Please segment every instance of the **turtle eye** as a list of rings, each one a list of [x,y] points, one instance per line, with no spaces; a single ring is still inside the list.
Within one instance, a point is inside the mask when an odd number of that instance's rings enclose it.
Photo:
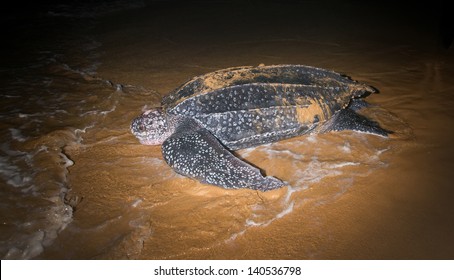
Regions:
[[[145,126],[142,124],[141,123],[138,127],[139,131],[143,132],[144,130],[145,132]]]

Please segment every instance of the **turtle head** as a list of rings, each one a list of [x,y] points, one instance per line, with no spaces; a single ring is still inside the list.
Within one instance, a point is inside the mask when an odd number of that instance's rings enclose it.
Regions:
[[[131,131],[138,139],[142,144],[149,145],[159,145],[163,143],[175,130],[175,126],[173,122],[169,121],[166,115],[162,109],[157,108],[155,109],[149,110],[143,113],[132,121],[131,126]]]

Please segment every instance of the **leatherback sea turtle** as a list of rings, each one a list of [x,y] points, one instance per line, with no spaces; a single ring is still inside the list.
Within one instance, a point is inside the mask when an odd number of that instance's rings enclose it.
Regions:
[[[301,65],[276,65],[272,66],[242,67],[224,69],[193,78],[162,99],[162,107],[147,111],[132,121],[131,130],[143,145],[162,145],[162,153],[165,160],[177,173],[196,179],[202,182],[230,189],[249,188],[264,191],[275,189],[286,185],[280,180],[270,176],[263,176],[260,170],[236,157],[231,151],[255,146],[309,133],[318,133],[330,131],[353,130],[387,137],[389,132],[374,122],[356,113],[357,108],[364,107],[365,102],[356,99],[377,91],[375,89],[332,71]]]

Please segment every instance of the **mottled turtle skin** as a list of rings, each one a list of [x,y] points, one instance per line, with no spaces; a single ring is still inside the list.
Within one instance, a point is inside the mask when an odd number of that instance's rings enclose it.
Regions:
[[[351,130],[385,136],[389,133],[374,122],[354,112],[367,103],[355,103],[356,99],[375,92],[374,88],[354,81],[347,77],[331,71],[302,65],[276,65],[270,66],[228,68],[193,78],[162,99],[162,107],[145,112],[134,120],[131,125],[131,131],[143,144],[154,145],[162,144],[162,151],[164,159],[176,172],[209,184],[231,189],[248,188],[265,191],[281,187],[286,184],[277,178],[262,175],[260,170],[234,156],[231,151],[273,142],[305,134],[325,132],[333,130]]]

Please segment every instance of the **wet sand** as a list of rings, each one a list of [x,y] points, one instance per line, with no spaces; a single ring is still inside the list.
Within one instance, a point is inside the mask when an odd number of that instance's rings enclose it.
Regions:
[[[454,149],[451,143],[453,138],[454,68],[453,49],[445,49],[439,43],[438,10],[428,11],[420,7],[404,8],[358,2],[339,4],[291,1],[284,3],[249,1],[242,4],[229,2],[187,4],[177,3],[148,3],[145,7],[112,13],[97,18],[92,28],[82,29],[84,35],[101,43],[97,50],[100,63],[92,79],[112,82],[115,86],[98,95],[96,87],[89,93],[87,110],[101,107],[106,113],[98,116],[95,125],[77,133],[78,140],[68,140],[61,146],[63,154],[74,163],[68,169],[65,202],[73,207],[72,220],[36,258],[43,259],[452,259],[454,255],[454,215],[452,177]],[[299,137],[260,147],[238,151],[238,155],[271,175],[287,181],[291,186],[265,193],[249,190],[227,190],[203,184],[176,174],[163,161],[159,147],[141,145],[129,132],[130,121],[144,110],[159,105],[161,97],[194,76],[222,68],[266,64],[302,64],[331,69],[377,88],[381,92],[366,98],[373,105],[361,112],[395,133],[389,139],[347,131]],[[71,125],[82,129],[88,120],[84,119]],[[55,135],[59,140],[69,136]]]

